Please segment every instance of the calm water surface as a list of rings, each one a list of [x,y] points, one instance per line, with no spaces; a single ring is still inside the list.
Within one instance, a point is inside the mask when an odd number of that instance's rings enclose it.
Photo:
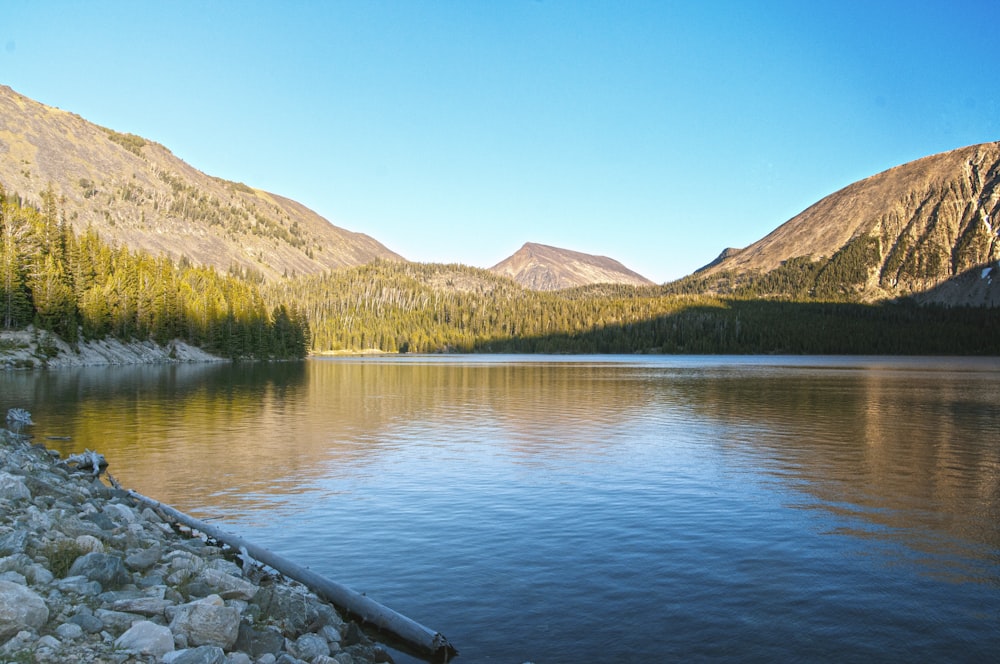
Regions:
[[[301,364],[111,368],[0,374],[0,408],[26,407],[35,415],[35,437],[72,436],[72,442],[46,441],[66,453],[94,447],[105,454],[121,483],[199,517],[222,520],[226,528],[354,588],[448,636],[467,662],[648,662],[726,658],[747,661],[997,661],[1000,634],[1000,359],[445,356],[312,360]]]

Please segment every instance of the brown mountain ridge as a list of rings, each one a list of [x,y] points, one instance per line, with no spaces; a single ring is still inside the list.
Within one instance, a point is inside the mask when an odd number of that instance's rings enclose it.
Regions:
[[[198,171],[155,142],[95,125],[77,115],[36,102],[0,85],[0,181],[7,193],[37,203],[50,186],[59,200],[63,216],[78,232],[91,225],[104,239],[120,245],[160,253],[225,270],[235,267],[272,279],[287,274],[309,274],[367,263],[377,258],[403,259],[370,236],[336,227],[315,212],[295,201],[242,184],[215,178]]]
[[[512,255],[489,269],[496,274],[507,276],[529,289],[541,291],[550,291],[602,283],[644,286],[654,284],[650,280],[630,270],[616,260],[603,256],[599,256],[528,242]]]
[[[729,249],[695,274],[709,289],[724,290],[725,284],[756,279],[780,289],[784,283],[805,284],[813,295],[833,295],[866,301],[913,295],[918,301],[958,305],[1000,306],[1000,279],[994,278],[1000,270],[996,262],[1000,259],[1000,141],[966,147],[909,162],[850,185],[826,197],[744,249]]]

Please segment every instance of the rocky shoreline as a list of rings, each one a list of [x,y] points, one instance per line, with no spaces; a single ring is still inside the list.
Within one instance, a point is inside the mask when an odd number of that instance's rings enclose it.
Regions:
[[[125,491],[108,486],[89,471],[17,433],[0,428],[0,662],[78,662],[204,664],[364,664],[393,661],[386,648],[370,640],[356,623],[345,620],[336,609],[299,584],[267,570],[229,549],[177,526],[150,508],[141,506]]]
[[[0,331],[0,369],[24,369],[178,363],[185,362],[222,362],[227,360],[179,340],[173,340],[162,346],[150,340],[125,342],[111,338],[92,340],[82,340],[71,345],[53,333],[29,326],[26,330]]]

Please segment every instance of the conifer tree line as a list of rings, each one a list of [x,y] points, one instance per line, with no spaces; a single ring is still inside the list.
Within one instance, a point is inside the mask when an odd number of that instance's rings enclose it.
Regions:
[[[485,270],[458,265],[402,263],[383,260],[359,267],[279,282],[268,287],[269,299],[296,302],[311,322],[313,350],[319,352],[376,349],[387,352],[654,353],[935,354],[1000,354],[1000,310],[993,308],[952,308],[921,306],[909,303],[869,305],[853,303],[843,298],[763,297],[758,294],[718,296],[682,292],[674,285],[647,287],[600,285],[553,292],[535,292]]]
[[[0,329],[20,329],[32,324],[70,341],[108,337],[124,339],[182,340],[230,358],[302,358],[309,352],[380,350],[384,352],[640,353],[1000,354],[1000,309],[923,307],[905,303],[868,305],[851,302],[851,292],[870,262],[870,245],[860,243],[829,264],[793,259],[774,272],[749,279],[735,275],[715,276],[714,290],[730,278],[727,295],[709,295],[697,276],[662,286],[599,285],[554,292],[536,292],[486,270],[459,265],[423,264],[381,260],[362,266],[264,284],[262,277],[236,268],[223,275],[215,269],[107,244],[91,228],[75,235],[60,214],[59,203],[50,186],[36,207],[0,189]]]
[[[183,260],[176,264],[168,258],[107,244],[90,228],[76,235],[61,216],[59,202],[51,186],[42,194],[40,207],[28,204],[17,195],[8,195],[0,185],[0,328],[19,329],[32,325],[53,332],[69,342],[110,336],[124,341],[151,339],[162,344],[176,338],[229,358],[302,358],[309,351],[308,323],[295,307],[266,301],[257,284],[210,268],[194,266]]]

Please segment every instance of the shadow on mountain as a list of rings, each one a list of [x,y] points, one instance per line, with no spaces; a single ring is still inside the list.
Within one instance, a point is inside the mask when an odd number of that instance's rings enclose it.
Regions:
[[[475,345],[474,352],[554,353],[774,354],[1000,355],[1000,308],[970,307],[919,306],[913,301],[878,304],[732,299],[719,299],[718,305],[702,304],[640,322],[606,325],[575,333],[558,333],[540,336],[488,340]]]
[[[913,297],[920,304],[936,304],[948,306],[977,307],[1000,307],[1000,261],[979,266],[961,273],[926,291]]]

